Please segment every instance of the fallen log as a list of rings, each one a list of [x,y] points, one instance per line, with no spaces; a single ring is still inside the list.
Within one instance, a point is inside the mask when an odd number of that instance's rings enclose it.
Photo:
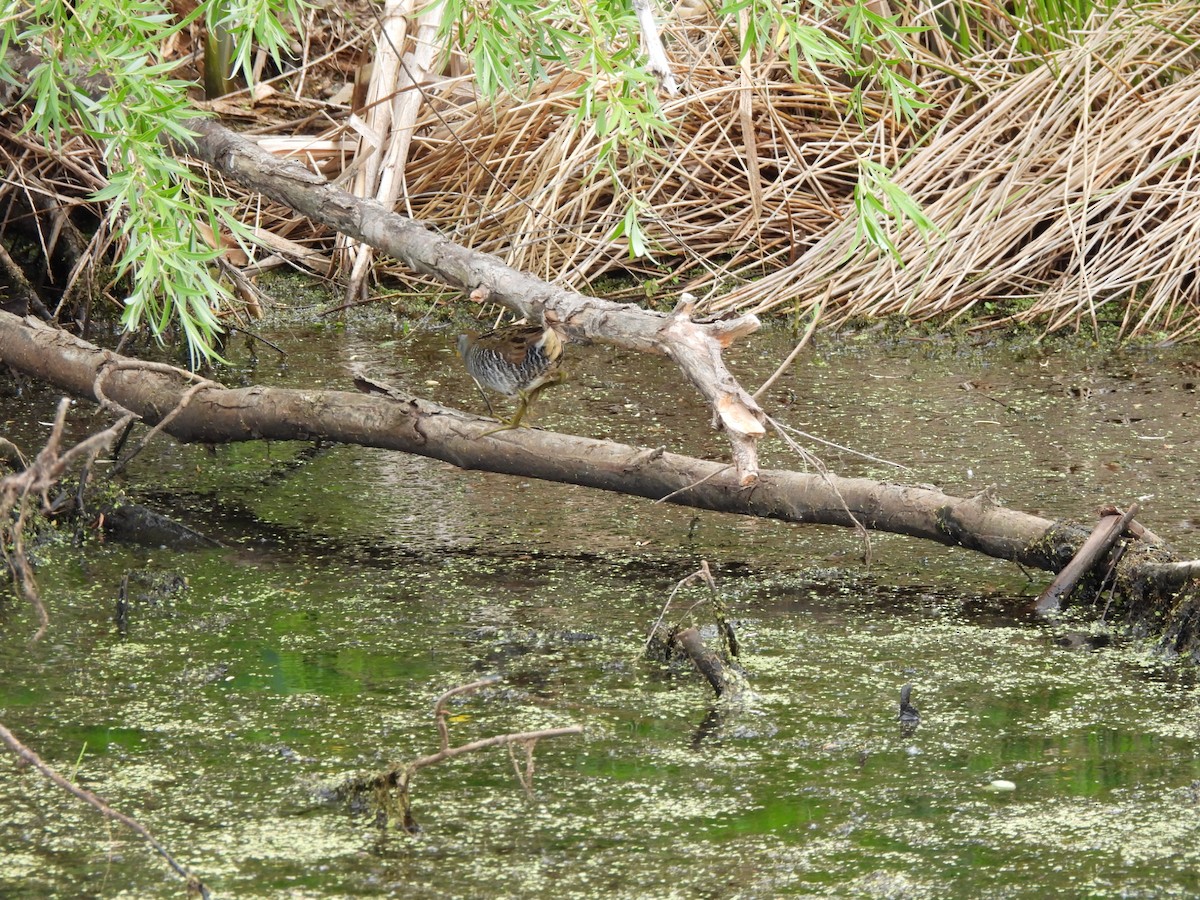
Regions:
[[[496,423],[413,396],[386,397],[353,392],[262,387],[228,388],[212,383],[198,392],[187,371],[122,357],[35,320],[0,313],[0,362],[71,393],[137,414],[146,424],[155,425],[171,417],[164,430],[180,441],[213,444],[254,440],[328,440],[400,451],[440,459],[465,469],[479,469],[614,491],[688,506],[806,523],[871,528],[968,548],[1034,568],[1057,570],[1075,554],[1069,537],[1086,538],[1082,529],[1067,529],[1059,543],[1045,539],[1056,528],[1052,521],[996,505],[987,495],[959,499],[930,488],[827,475],[767,469],[752,488],[741,485],[732,466],[657,450],[529,428],[486,434]]]
[[[884,531],[969,549],[1031,568],[1057,572],[1068,564],[1088,537],[1089,530],[999,506],[987,491],[973,498],[953,497],[934,488],[812,473],[765,469],[754,486],[743,485],[732,465],[670,453],[661,448],[643,448],[529,428],[487,434],[496,423],[413,396],[262,387],[226,388],[214,382],[195,383],[195,376],[183,370],[122,357],[32,319],[0,312],[0,362],[71,393],[135,413],[183,442],[221,443],[254,440],[327,440],[405,452],[446,461],[456,466],[596,488],[697,508],[797,522]],[[1172,650],[1194,654],[1200,646],[1200,594],[1195,583],[1196,563],[1177,561],[1148,531],[1123,557],[1115,581],[1123,602],[1117,607],[1132,630],[1161,635]],[[1181,584],[1183,589],[1163,591],[1162,584]]]

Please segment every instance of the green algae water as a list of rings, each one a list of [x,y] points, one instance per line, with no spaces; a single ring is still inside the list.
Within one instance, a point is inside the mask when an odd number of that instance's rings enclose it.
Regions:
[[[125,489],[221,541],[221,548],[190,552],[65,540],[39,547],[39,581],[53,622],[47,638],[32,647],[33,616],[12,597],[0,601],[0,720],[47,761],[143,824],[221,898],[429,897],[1185,897],[1200,896],[1200,691],[1193,671],[1133,641],[1067,640],[1067,632],[1090,633],[1095,612],[1068,623],[1039,623],[1027,610],[1049,578],[963,552],[877,534],[869,568],[854,534],[682,510],[358,448],[263,444],[201,449],[161,440],[126,475]],[[1196,556],[1200,459],[1192,351],[1133,351],[1096,362],[1079,351],[954,350],[851,341],[819,352],[776,386],[772,412],[806,431],[912,467],[906,474],[832,450],[815,448],[838,473],[933,482],[962,495],[993,485],[1011,506],[1086,520],[1098,504],[1142,498],[1143,520],[1187,556]],[[141,841],[6,757],[0,760],[0,897],[181,897],[184,886]],[[586,347],[573,354],[573,380],[539,399],[534,421],[542,426],[694,453],[722,453],[699,404],[675,403],[676,376],[663,364]],[[421,770],[412,787],[418,835],[378,828],[372,815],[335,798],[343,781],[437,749],[431,704],[444,690],[492,674],[502,681],[451,703],[453,745],[503,732],[580,725],[586,734],[538,743],[532,794],[522,788],[503,748]],[[749,693],[739,706],[721,704],[695,672],[645,659],[642,646],[673,586],[707,559],[737,630]],[[481,407],[441,336],[423,337],[396,355],[377,332],[328,330],[299,335],[324,368],[242,361],[246,381],[346,386],[348,366],[366,364],[442,402]],[[36,451],[55,398],[32,392],[0,414],[10,439]],[[706,622],[703,591],[682,591],[666,617]],[[750,386],[783,354],[767,337],[763,357],[733,360]],[[899,688],[909,682],[922,720],[914,731],[897,722]],[[778,446],[767,447],[767,466],[799,466]],[[116,622],[117,595],[128,577],[128,611]],[[77,410],[80,435],[96,426]]]

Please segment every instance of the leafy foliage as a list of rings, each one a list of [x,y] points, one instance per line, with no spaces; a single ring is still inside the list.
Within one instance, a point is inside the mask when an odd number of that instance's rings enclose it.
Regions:
[[[537,0],[510,0],[498,3],[477,2],[473,0],[444,0],[446,7],[442,21],[442,34],[451,34],[455,45],[469,54],[477,89],[486,96],[493,96],[502,89],[515,93],[527,90],[527,86],[546,76],[545,63],[564,62],[570,57],[570,49],[580,43],[579,36],[559,26],[559,18],[567,12],[563,3],[542,3]]]
[[[918,202],[894,180],[886,167],[867,158],[860,158],[860,176],[854,188],[854,204],[857,214],[855,238],[850,247],[851,252],[858,250],[862,242],[886,252],[895,259],[901,260],[900,252],[893,240],[893,226],[897,223],[912,222],[923,235],[941,234],[936,224],[925,213]]]
[[[584,74],[576,91],[575,122],[580,129],[591,129],[597,139],[595,163],[589,178],[606,171],[624,210],[609,239],[625,239],[630,257],[648,257],[650,244],[642,219],[654,212],[624,180],[630,162],[651,166],[663,163],[663,147],[674,138],[674,129],[659,100],[657,79],[645,69],[637,39],[639,25],[627,0],[608,0],[579,4],[566,0],[538,4],[525,0],[446,0],[443,33],[450,31],[473,64],[477,89],[486,97],[502,91],[527,93],[535,82],[547,76],[550,63]],[[919,99],[920,89],[901,69],[914,61],[906,39],[924,29],[900,24],[897,17],[882,17],[863,0],[835,8],[824,26],[814,23],[799,0],[728,0],[716,13],[726,28],[736,35],[741,58],[760,57],[782,50],[793,78],[798,81],[823,80],[823,67],[831,65],[853,74],[862,83],[881,83],[898,115],[910,121],[929,105]],[[910,214],[916,204],[888,202],[880,192],[870,227],[861,228],[862,237],[882,248],[892,247],[884,219],[896,228],[910,222],[924,229],[927,220]],[[872,190],[885,187],[895,193],[882,167],[865,159],[863,185]],[[866,108],[857,89],[850,108],[861,123]]]
[[[206,243],[202,233],[242,235],[244,229],[229,213],[230,204],[211,195],[204,182],[166,149],[163,137],[186,143],[194,137],[187,124],[202,114],[188,103],[189,82],[172,77],[175,66],[161,57],[168,39],[216,6],[219,0],[206,0],[188,17],[180,20],[159,0],[84,0],[71,4],[58,0],[19,1],[0,22],[0,46],[14,45],[37,54],[41,61],[32,72],[24,94],[34,102],[25,127],[51,146],[60,146],[68,133],[83,133],[99,144],[110,180],[92,199],[108,203],[109,228],[122,239],[117,268],[130,284],[122,320],[129,329],[146,323],[159,338],[175,323],[185,334],[194,364],[216,355],[220,308],[233,298],[213,273],[219,250]],[[277,13],[300,14],[299,0],[257,0],[235,3],[220,0],[220,16],[239,36],[234,60],[248,74],[252,41],[278,56],[287,39]],[[16,76],[0,56],[0,78],[18,85]],[[95,99],[89,87],[100,83],[106,87]]]

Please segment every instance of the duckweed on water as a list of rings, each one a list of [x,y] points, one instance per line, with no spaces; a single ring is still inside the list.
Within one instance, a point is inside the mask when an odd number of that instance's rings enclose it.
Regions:
[[[1197,703],[1196,688],[1147,678],[1139,648],[1074,653],[1058,649],[1042,628],[975,626],[968,620],[885,612],[887,592],[860,579],[857,600],[837,599],[818,616],[771,600],[785,585],[727,580],[742,600],[740,627],[753,694],[746,709],[730,709],[716,731],[697,743],[697,729],[713,705],[706,688],[686,672],[672,675],[638,658],[651,597],[662,598],[662,585],[567,561],[538,560],[517,603],[510,585],[488,589],[471,560],[444,559],[431,570],[409,560],[384,588],[359,563],[302,570],[228,565],[226,552],[180,558],[192,587],[171,616],[134,619],[136,638],[121,639],[101,616],[59,610],[55,631],[79,635],[72,645],[30,651],[15,642],[5,648],[5,671],[46,701],[3,706],[5,721],[51,759],[72,759],[88,741],[79,777],[118,806],[135,814],[226,896],[356,896],[405,888],[419,896],[715,896],[844,895],[901,890],[912,896],[1019,896],[1031,870],[1062,890],[1104,894],[1106,883],[1193,889],[1192,869],[1162,862],[1194,860]],[[5,895],[84,892],[102,873],[127,896],[170,896],[179,890],[142,848],[23,772],[0,780],[7,854],[0,868]],[[428,705],[439,690],[487,671],[503,671],[505,684],[454,706],[454,742],[503,731],[578,722],[588,735],[539,746],[535,798],[524,798],[501,751],[419,773],[413,799],[423,835],[382,835],[367,821],[326,800],[313,785],[427,752],[436,745]],[[913,681],[923,724],[911,735],[895,722],[898,686]],[[556,641],[564,609],[539,594],[572,597],[572,625],[595,639]],[[80,573],[64,561],[48,579],[58,597],[81,588]],[[395,599],[395,586],[434,572],[421,603]],[[118,550],[89,566],[112,582],[130,555]],[[479,625],[526,634],[519,644],[483,635]],[[998,777],[1018,785],[1008,799],[983,790]],[[221,628],[179,628],[206,616],[221,617]]]
[[[52,548],[39,573],[54,623],[46,642],[27,647],[28,613],[10,602],[0,612],[0,719],[54,765],[78,779],[142,822],[223,897],[857,897],[1194,896],[1200,893],[1200,692],[1192,674],[1120,639],[1100,651],[1058,647],[1058,627],[1036,623],[1025,612],[1041,587],[1003,563],[881,536],[868,573],[855,537],[830,530],[744,522],[341,447],[306,456],[293,447],[165,448],[141,472],[229,548],[186,554],[115,547]],[[1014,504],[1083,517],[1100,496],[1173,488],[1148,504],[1154,527],[1187,546],[1198,462],[1169,404],[1126,423],[1133,402],[1171,400],[1173,388],[1093,372],[1108,392],[1082,399],[1047,386],[1042,366],[1022,375],[1021,360],[896,357],[865,352],[795,373],[787,416],[824,436],[900,460],[962,494],[996,480]],[[0,896],[177,897],[182,888],[138,841],[11,762],[0,766]],[[443,690],[496,672],[503,683],[452,703],[451,742],[524,729],[579,723],[587,734],[538,745],[534,797],[524,796],[501,749],[421,771],[413,786],[420,835],[379,832],[368,817],[329,800],[331,786],[436,748],[430,705]],[[738,632],[751,693],[742,707],[716,703],[698,677],[642,659],[642,643],[673,585],[703,558],[709,559]],[[646,410],[637,422],[568,384],[545,395],[540,423],[640,440],[647,421],[664,440],[685,441],[686,418]],[[189,588],[163,605],[132,603],[124,635],[112,622],[121,575],[147,569],[186,576]],[[434,348],[418,375],[448,390],[469,388]],[[360,335],[324,333],[333,360],[377,353]],[[922,724],[906,733],[897,720],[899,687],[912,682]],[[653,403],[658,375],[621,361],[620,378],[639,382],[638,404]],[[1130,431],[1175,432],[1172,456],[1150,455]],[[1002,405],[955,385],[987,378]],[[589,392],[609,383],[581,359]],[[922,433],[878,426],[918,419]]]

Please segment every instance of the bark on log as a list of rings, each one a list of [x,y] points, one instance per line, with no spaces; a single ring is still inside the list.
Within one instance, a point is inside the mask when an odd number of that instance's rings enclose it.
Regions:
[[[211,383],[197,387],[190,372],[122,357],[32,319],[0,312],[0,362],[80,397],[109,400],[153,425],[167,421],[164,430],[183,442],[220,443],[253,440],[330,440],[405,452],[446,461],[457,466],[596,488],[692,507],[802,523],[869,528],[966,548],[1028,567],[1057,572],[1069,563],[1088,536],[1089,530],[998,506],[986,492],[974,498],[956,498],[929,487],[881,483],[866,479],[768,469],[753,486],[744,486],[731,466],[652,449],[527,428],[488,434],[496,423],[414,397],[262,387],[230,389]],[[1126,624],[1142,632],[1159,634],[1171,650],[1196,654],[1200,644],[1200,592],[1192,588],[1179,596],[1164,594],[1155,579],[1170,580],[1195,576],[1196,563],[1177,563],[1166,549],[1140,540],[1119,565],[1118,578]]]

